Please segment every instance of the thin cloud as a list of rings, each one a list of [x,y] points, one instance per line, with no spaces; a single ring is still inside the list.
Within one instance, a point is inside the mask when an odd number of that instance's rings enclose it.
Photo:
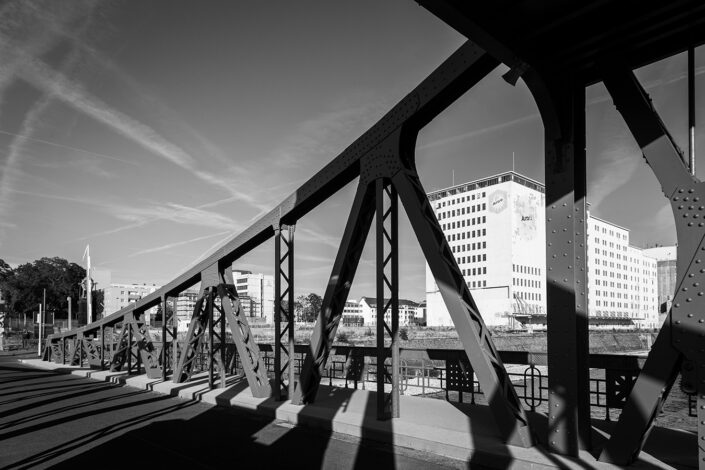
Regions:
[[[108,214],[121,220],[130,222],[136,226],[154,220],[161,220],[186,225],[224,229],[231,231],[239,229],[240,225],[237,221],[218,213],[174,203],[145,205],[136,207],[84,198],[48,194],[23,190],[11,189],[10,192],[53,200],[57,200],[87,205],[97,208],[102,213]],[[111,233],[125,229],[121,227],[117,230],[103,232],[103,234]]]
[[[501,123],[496,125],[474,130],[469,132],[434,141],[417,147],[417,150],[423,150],[438,147],[449,143],[456,142],[472,138],[489,133],[500,131],[513,126],[540,118],[540,114],[536,113]]]
[[[225,231],[214,234],[198,237],[183,241],[162,245],[138,251],[129,255],[131,257],[163,251],[173,248],[193,243],[200,241],[205,240],[219,236],[230,233],[231,232]]]
[[[136,162],[128,160],[125,158],[117,157],[84,149],[46,140],[10,132],[4,130],[0,130],[0,134],[17,137],[22,137],[27,141],[39,143],[55,147],[73,151],[82,153],[100,158],[123,163],[129,165],[138,167],[139,166]]]
[[[11,177],[12,173],[12,169],[18,166],[24,146],[27,142],[27,140],[34,132],[41,116],[50,105],[54,97],[53,92],[48,92],[39,98],[39,99],[29,110],[22,121],[20,131],[14,137],[9,147],[8,155],[3,167],[2,175],[0,175],[0,219],[6,219],[11,209],[10,196],[10,189],[15,181]],[[63,64],[63,69],[70,69],[75,66],[80,57],[74,48],[68,54],[66,59]],[[92,20],[93,6],[88,10],[78,34],[80,36],[90,27]],[[4,84],[0,84],[0,92],[4,92]]]
[[[168,141],[148,126],[111,107],[96,97],[91,95],[78,84],[71,81],[64,75],[51,69],[39,60],[34,59],[21,71],[22,77],[41,89],[51,93],[65,103],[104,124],[121,135],[138,144],[142,147],[189,172],[210,185],[219,187],[241,200],[257,207],[259,203],[250,193],[238,190],[237,181],[225,179],[200,169],[196,159],[174,143]]]

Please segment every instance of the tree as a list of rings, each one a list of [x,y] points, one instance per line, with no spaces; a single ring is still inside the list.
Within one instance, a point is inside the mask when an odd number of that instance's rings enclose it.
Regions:
[[[314,293],[310,293],[307,297],[308,307],[309,309],[307,313],[308,321],[315,322],[318,318],[320,314],[322,306],[322,298],[318,295]]]
[[[46,299],[47,311],[53,311],[61,314],[65,318],[68,305],[67,296],[77,299],[80,293],[79,285],[85,277],[85,269],[78,265],[58,257],[49,258],[45,257],[30,263],[21,264],[13,270],[4,261],[0,260],[0,289],[6,299],[8,311],[15,314],[31,313],[36,311],[43,300],[43,293],[46,288]]]
[[[299,321],[310,322],[314,322],[317,320],[322,308],[322,298],[318,295],[314,293],[309,293],[307,296],[301,295],[296,299],[294,306],[295,317]]]

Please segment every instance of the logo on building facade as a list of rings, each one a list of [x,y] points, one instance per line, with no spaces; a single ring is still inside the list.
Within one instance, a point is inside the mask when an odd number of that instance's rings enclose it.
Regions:
[[[499,213],[506,209],[507,205],[507,201],[508,197],[506,192],[502,190],[497,190],[491,194],[489,198],[489,210],[495,213]]]
[[[514,202],[514,211],[516,216],[513,235],[515,240],[531,241],[537,236],[537,220],[539,200],[533,193],[527,196],[517,196]]]

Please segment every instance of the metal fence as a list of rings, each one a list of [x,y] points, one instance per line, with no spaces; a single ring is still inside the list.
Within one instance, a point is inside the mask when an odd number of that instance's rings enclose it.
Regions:
[[[402,394],[473,404],[486,404],[485,397],[463,349],[429,349],[401,348],[400,353],[400,390]],[[610,421],[622,409],[646,358],[642,356],[635,356],[612,354],[590,354],[590,395],[591,415]],[[376,390],[377,347],[337,345],[332,348],[322,379],[323,384],[334,387]],[[549,390],[546,353],[499,351],[517,394],[529,411],[547,411]],[[696,401],[694,395],[686,394],[675,386],[671,393],[680,403],[676,410],[688,417],[696,417]],[[234,343],[226,343],[225,368],[227,375],[243,374],[243,370]],[[273,344],[264,343],[259,346],[269,377],[274,378],[275,363]],[[202,344],[197,352],[193,367],[193,373],[207,371],[209,367],[207,345]],[[308,345],[296,345],[293,365],[297,378],[300,373]],[[113,349],[108,340],[103,358],[108,368]],[[167,343],[167,367],[174,363],[172,343]],[[63,361],[68,364],[73,350],[67,343]],[[385,365],[391,378],[391,359],[389,353]],[[182,350],[180,342],[176,351],[179,356]],[[161,349],[162,343],[155,342],[156,349]],[[385,384],[391,391],[391,382]],[[58,362],[58,353],[54,359]]]

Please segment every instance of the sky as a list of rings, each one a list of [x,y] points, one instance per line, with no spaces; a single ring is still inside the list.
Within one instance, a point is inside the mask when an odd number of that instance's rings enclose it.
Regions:
[[[466,40],[413,1],[272,1],[250,2],[153,0],[149,2],[74,0],[70,2],[7,1],[0,5],[0,258],[14,266],[47,256],[59,256],[79,264],[88,243],[94,267],[111,272],[113,282],[165,284],[230,239],[286,197],[357,138]],[[422,130],[417,141],[417,163],[422,182],[428,192],[462,182],[511,170],[513,153],[516,171],[543,182],[543,129],[536,105],[521,80],[513,87],[501,79],[502,65]],[[674,244],[676,238],[669,206],[602,84],[587,88],[588,199],[593,214],[630,229],[632,245]],[[296,229],[296,294],[323,293],[356,189],[354,181],[298,222]],[[680,146],[687,150],[686,61],[684,53],[636,71]],[[400,296],[415,300],[424,299],[424,259],[402,209],[400,224]],[[375,296],[374,245],[369,238],[350,297]],[[272,240],[235,262],[233,267],[272,274],[275,265]],[[705,52],[697,50],[696,106],[698,119],[703,120]],[[696,149],[705,147],[702,126],[697,131]]]

